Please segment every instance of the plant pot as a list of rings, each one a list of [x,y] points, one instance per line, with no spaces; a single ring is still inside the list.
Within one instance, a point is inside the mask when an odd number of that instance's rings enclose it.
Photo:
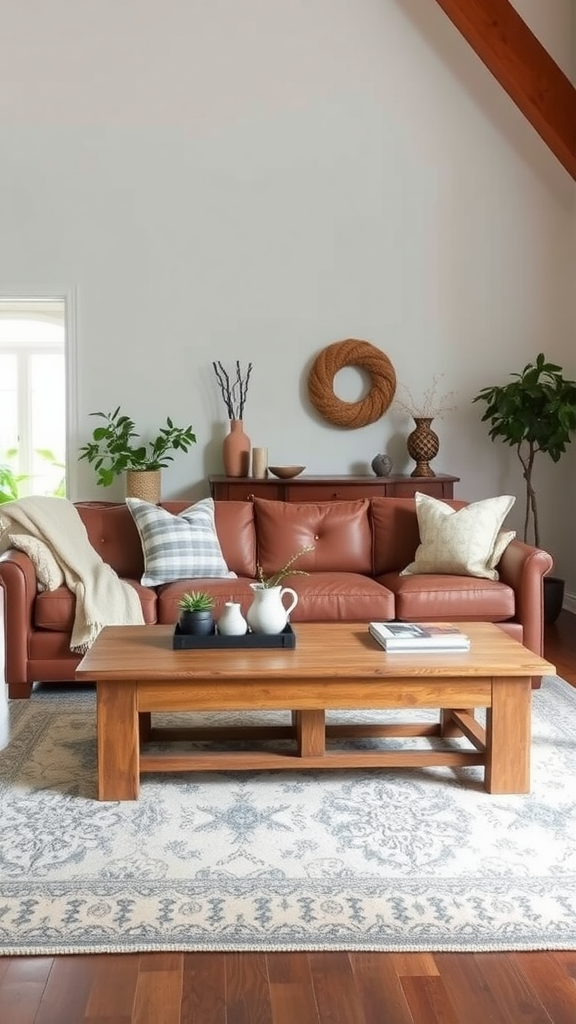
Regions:
[[[551,576],[545,576],[543,583],[544,584],[543,591],[544,595],[543,599],[544,609],[543,607],[544,622],[549,625],[555,623],[562,610],[564,597],[565,583],[563,579]]]
[[[126,496],[140,499],[153,504],[158,504],[161,499],[161,470],[126,470]]]
[[[215,630],[215,625],[212,611],[208,610],[193,610],[189,611],[181,611],[179,619],[179,627],[181,632],[188,635],[203,636],[212,634]]]

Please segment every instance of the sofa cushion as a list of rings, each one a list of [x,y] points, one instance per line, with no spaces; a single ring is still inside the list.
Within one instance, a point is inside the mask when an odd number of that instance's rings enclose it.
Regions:
[[[497,622],[513,618],[515,614],[515,594],[512,588],[503,583],[472,576],[430,574],[418,575],[405,575],[397,573],[388,573],[378,577],[378,582],[395,594],[395,617],[402,621],[486,621]]]
[[[243,577],[232,578],[196,578],[192,580],[179,580],[157,587],[157,605],[158,623],[163,624],[175,624],[179,618],[180,610],[177,604],[184,593],[191,590],[198,590],[205,591],[213,597],[215,602],[213,612],[214,618],[217,622],[226,602],[233,601],[241,604],[244,615],[252,601],[254,595],[250,585],[255,580]]]
[[[372,542],[368,500],[348,501],[292,503],[259,498],[254,498],[258,551],[258,560],[266,577],[276,572],[305,546],[312,545],[314,549],[299,558],[294,564],[295,569],[310,572],[343,572],[372,574]],[[286,584],[292,585],[291,581],[300,577],[287,577]]]
[[[75,598],[72,592],[64,585],[51,592],[38,593],[34,607],[34,624],[35,628],[58,632],[72,632],[75,615]],[[155,591],[145,587],[135,580],[129,579],[124,580],[136,589],[141,603],[145,624],[155,624],[157,620],[157,600]]]
[[[395,615],[395,603],[393,594],[384,586],[367,576],[358,573],[336,572],[314,572],[307,576],[288,577],[283,583],[298,593],[298,603],[290,615],[291,622],[296,623],[300,621],[319,622],[330,621],[353,622],[368,622],[372,619],[393,619]]]
[[[416,492],[415,499],[420,538],[414,561],[403,569],[403,574],[444,574],[470,576],[498,580],[498,574],[494,566],[501,556],[507,535],[499,536],[503,521],[514,503],[515,496],[504,495],[471,503],[457,511],[444,502],[424,493]],[[508,534],[509,541],[513,536]]]
[[[90,501],[76,503],[76,508],[85,527],[91,544],[103,560],[109,564],[121,578],[132,579],[140,579],[144,568],[143,552],[139,534],[132,516],[125,503],[113,503]]]
[[[159,506],[136,498],[127,497],[126,503],[134,519],[141,539],[145,566],[141,581],[144,586],[154,586],[180,579],[195,579],[201,577],[227,577],[236,576],[229,569],[223,557],[215,526],[213,498],[206,498],[187,508],[177,516]]]
[[[239,577],[256,577],[256,540],[254,514],[254,507],[252,501],[214,501],[214,508],[216,529],[225,562]],[[172,500],[160,503],[162,507],[174,514],[182,513],[191,503]]]

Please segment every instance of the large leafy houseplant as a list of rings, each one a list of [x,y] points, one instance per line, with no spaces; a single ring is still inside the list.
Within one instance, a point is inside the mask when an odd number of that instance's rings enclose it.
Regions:
[[[178,450],[186,453],[197,439],[190,425],[184,428],[175,427],[170,417],[167,417],[166,426],[160,428],[158,434],[154,440],[144,443],[137,440],[140,436],[136,431],[134,421],[120,412],[120,406],[112,413],[95,412],[89,415],[101,417],[105,423],[95,428],[92,435],[92,440],[79,449],[79,457],[94,465],[98,485],[109,486],[113,481],[114,477],[128,470],[158,470],[166,467],[173,458],[172,451]]]
[[[537,498],[533,482],[534,464],[538,453],[547,454],[557,464],[576,430],[576,381],[564,378],[562,367],[547,360],[541,352],[534,362],[527,364],[521,373],[510,374],[513,380],[503,385],[493,385],[482,389],[472,402],[486,402],[486,409],[481,419],[490,423],[489,435],[493,441],[499,439],[514,448],[521,464],[525,486],[525,512],[523,538],[526,543],[531,536],[536,547],[541,547]]]

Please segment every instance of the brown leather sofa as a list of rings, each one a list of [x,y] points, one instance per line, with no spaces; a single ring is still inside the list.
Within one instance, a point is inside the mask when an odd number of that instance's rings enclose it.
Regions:
[[[366,500],[299,504],[263,500],[215,503],[216,528],[225,559],[238,578],[180,580],[154,588],[143,587],[139,581],[144,569],[140,537],[127,505],[92,501],[76,505],[94,549],[139,592],[146,623],[177,623],[179,598],[186,589],[209,590],[216,598],[216,617],[225,600],[240,601],[245,612],[252,598],[250,583],[256,580],[258,560],[266,575],[276,571],[305,544],[315,547],[294,564],[309,574],[289,576],[284,582],[298,592],[299,600],[290,621],[361,621],[395,619],[407,621],[489,621],[497,623],[535,653],[543,653],[542,578],[553,567],[550,555],[516,540],[509,544],[498,567],[499,581],[463,576],[433,575],[400,575],[400,570],[412,561],[420,539],[414,499],[385,497]],[[39,594],[33,565],[24,553],[11,549],[0,556],[0,584],[4,590],[5,652],[6,680],[11,698],[29,697],[33,681],[71,682],[80,657],[69,650],[75,600],[66,586]],[[190,502],[162,502],[164,508],[175,514],[189,506]],[[452,500],[451,506],[460,508],[466,503]]]

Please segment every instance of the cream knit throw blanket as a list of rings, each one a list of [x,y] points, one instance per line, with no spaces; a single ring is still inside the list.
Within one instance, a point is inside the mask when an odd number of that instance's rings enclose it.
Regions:
[[[62,570],[66,584],[76,597],[75,617],[70,644],[71,651],[82,654],[88,651],[104,625],[142,624],[144,620],[138,594],[134,588],[120,579],[111,566],[105,563],[90,543],[86,529],[73,503],[66,499],[44,496],[30,496],[0,505],[0,520],[4,520],[0,544],[0,550],[6,546],[5,539],[9,533],[25,533],[45,543]]]

